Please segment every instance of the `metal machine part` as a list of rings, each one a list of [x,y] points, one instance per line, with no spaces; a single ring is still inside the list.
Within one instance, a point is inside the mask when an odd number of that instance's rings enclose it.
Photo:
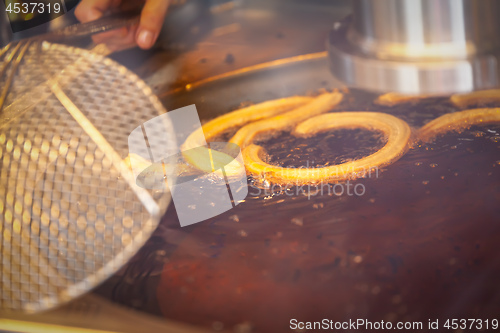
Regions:
[[[377,92],[393,91],[408,94],[446,94],[500,87],[500,41],[498,37],[500,30],[500,1],[490,0],[353,0],[353,14],[341,22],[337,22],[330,34],[328,42],[330,65],[333,74],[349,86]]]

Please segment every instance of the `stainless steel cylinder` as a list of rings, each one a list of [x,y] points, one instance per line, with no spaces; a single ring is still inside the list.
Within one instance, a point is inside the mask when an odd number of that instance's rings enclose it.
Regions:
[[[394,91],[410,94],[444,94],[499,87],[500,21],[500,1],[496,0],[352,0],[353,8],[352,16],[336,24],[330,35],[329,48],[331,67],[334,74],[348,85],[372,91]]]

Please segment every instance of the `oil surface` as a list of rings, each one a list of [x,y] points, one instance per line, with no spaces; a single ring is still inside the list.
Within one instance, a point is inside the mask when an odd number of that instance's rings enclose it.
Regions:
[[[399,160],[369,177],[320,189],[308,187],[282,188],[268,183],[263,179],[249,179],[250,193],[244,202],[226,213],[196,225],[180,228],[172,205],[155,235],[123,272],[114,278],[116,287],[109,296],[122,303],[172,319],[215,329],[226,329],[239,331],[276,332],[289,331],[290,318],[302,321],[320,321],[324,318],[339,321],[362,318],[372,321],[420,321],[427,325],[428,320],[462,318],[500,319],[500,291],[498,284],[500,273],[500,254],[498,250],[500,229],[500,124],[469,128],[461,133],[447,133],[431,143],[413,147]],[[385,142],[380,134],[359,130],[330,131],[309,139],[296,139],[285,133],[261,143],[268,150],[270,162],[284,166],[317,166],[340,163],[365,156],[379,149]],[[389,107],[374,105],[372,97],[350,93],[340,109],[392,113],[417,128],[440,115],[458,110],[443,98],[426,99],[417,104]],[[100,293],[108,293],[104,285]]]

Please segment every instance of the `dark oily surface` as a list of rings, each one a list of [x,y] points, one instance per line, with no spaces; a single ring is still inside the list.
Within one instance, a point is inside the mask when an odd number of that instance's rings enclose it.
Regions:
[[[224,215],[181,229],[172,204],[154,236],[128,266],[97,290],[119,303],[144,311],[209,328],[241,332],[288,332],[290,318],[305,321],[328,319],[339,321],[362,318],[373,321],[422,321],[425,329],[428,320],[455,318],[498,319],[500,299],[498,280],[500,265],[497,242],[500,236],[499,206],[500,196],[500,126],[492,125],[444,135],[432,143],[415,147],[398,161],[371,177],[344,184],[333,193],[305,188],[282,189],[266,185],[262,178],[252,185],[246,201]],[[324,50],[324,39],[334,20],[345,16],[345,8],[334,13],[302,7],[299,0],[279,11],[259,3],[224,13],[216,18],[215,27],[225,27],[207,35],[200,43],[179,55],[156,51],[143,66],[134,68],[162,95],[164,104],[171,110],[195,103],[203,121],[245,105],[296,94],[317,94],[320,90],[342,87],[332,77],[324,59],[294,63],[277,68],[245,73],[237,77],[215,81],[191,90],[168,94],[169,90],[209,76],[284,57]],[[292,166],[332,163],[365,156],[379,148],[384,142],[379,134],[359,130],[333,131],[305,140],[294,138],[285,133],[261,144],[267,149],[273,163]],[[376,96],[351,92],[340,109],[378,111],[394,114],[416,128],[443,114],[458,110],[443,98],[426,99],[415,105],[385,107],[372,104]],[[364,195],[355,195],[354,186],[364,185]]]
[[[288,331],[291,318],[301,321],[318,321],[326,318],[337,321],[362,318],[372,321],[422,321],[425,328],[429,319],[468,318],[494,319],[500,312],[500,293],[498,287],[500,260],[497,243],[500,236],[499,206],[500,196],[500,125],[470,128],[462,133],[449,133],[428,144],[415,146],[399,160],[367,178],[322,189],[304,187],[285,189],[266,184],[265,179],[250,180],[251,187],[246,201],[227,213],[192,226],[180,228],[173,205],[169,210],[156,234],[124,271],[101,288],[102,293],[121,303],[172,319],[208,327],[265,332]],[[317,59],[215,82],[170,97],[164,103],[196,104],[204,121],[234,109],[239,105],[290,95],[314,93],[323,88],[334,88],[340,85],[329,77],[324,59]],[[303,142],[284,133],[263,143],[275,163],[294,165],[321,164],[366,156],[384,143],[381,135],[359,130],[331,131]],[[440,115],[458,110],[444,98],[427,99],[413,105],[386,107],[373,104],[374,96],[354,91],[347,94],[339,109],[380,111],[398,116],[417,128]]]

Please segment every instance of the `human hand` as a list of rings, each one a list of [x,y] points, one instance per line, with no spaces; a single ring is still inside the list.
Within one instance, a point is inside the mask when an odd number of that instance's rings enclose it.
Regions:
[[[93,37],[94,43],[105,43],[111,51],[117,51],[133,47],[137,45],[143,49],[147,49],[151,48],[157,39],[169,6],[170,0],[146,0],[142,10],[139,24],[95,35]],[[99,18],[108,12],[116,9],[122,4],[122,0],[82,0],[77,7],[75,11],[75,15],[79,21],[84,23],[95,20]]]

